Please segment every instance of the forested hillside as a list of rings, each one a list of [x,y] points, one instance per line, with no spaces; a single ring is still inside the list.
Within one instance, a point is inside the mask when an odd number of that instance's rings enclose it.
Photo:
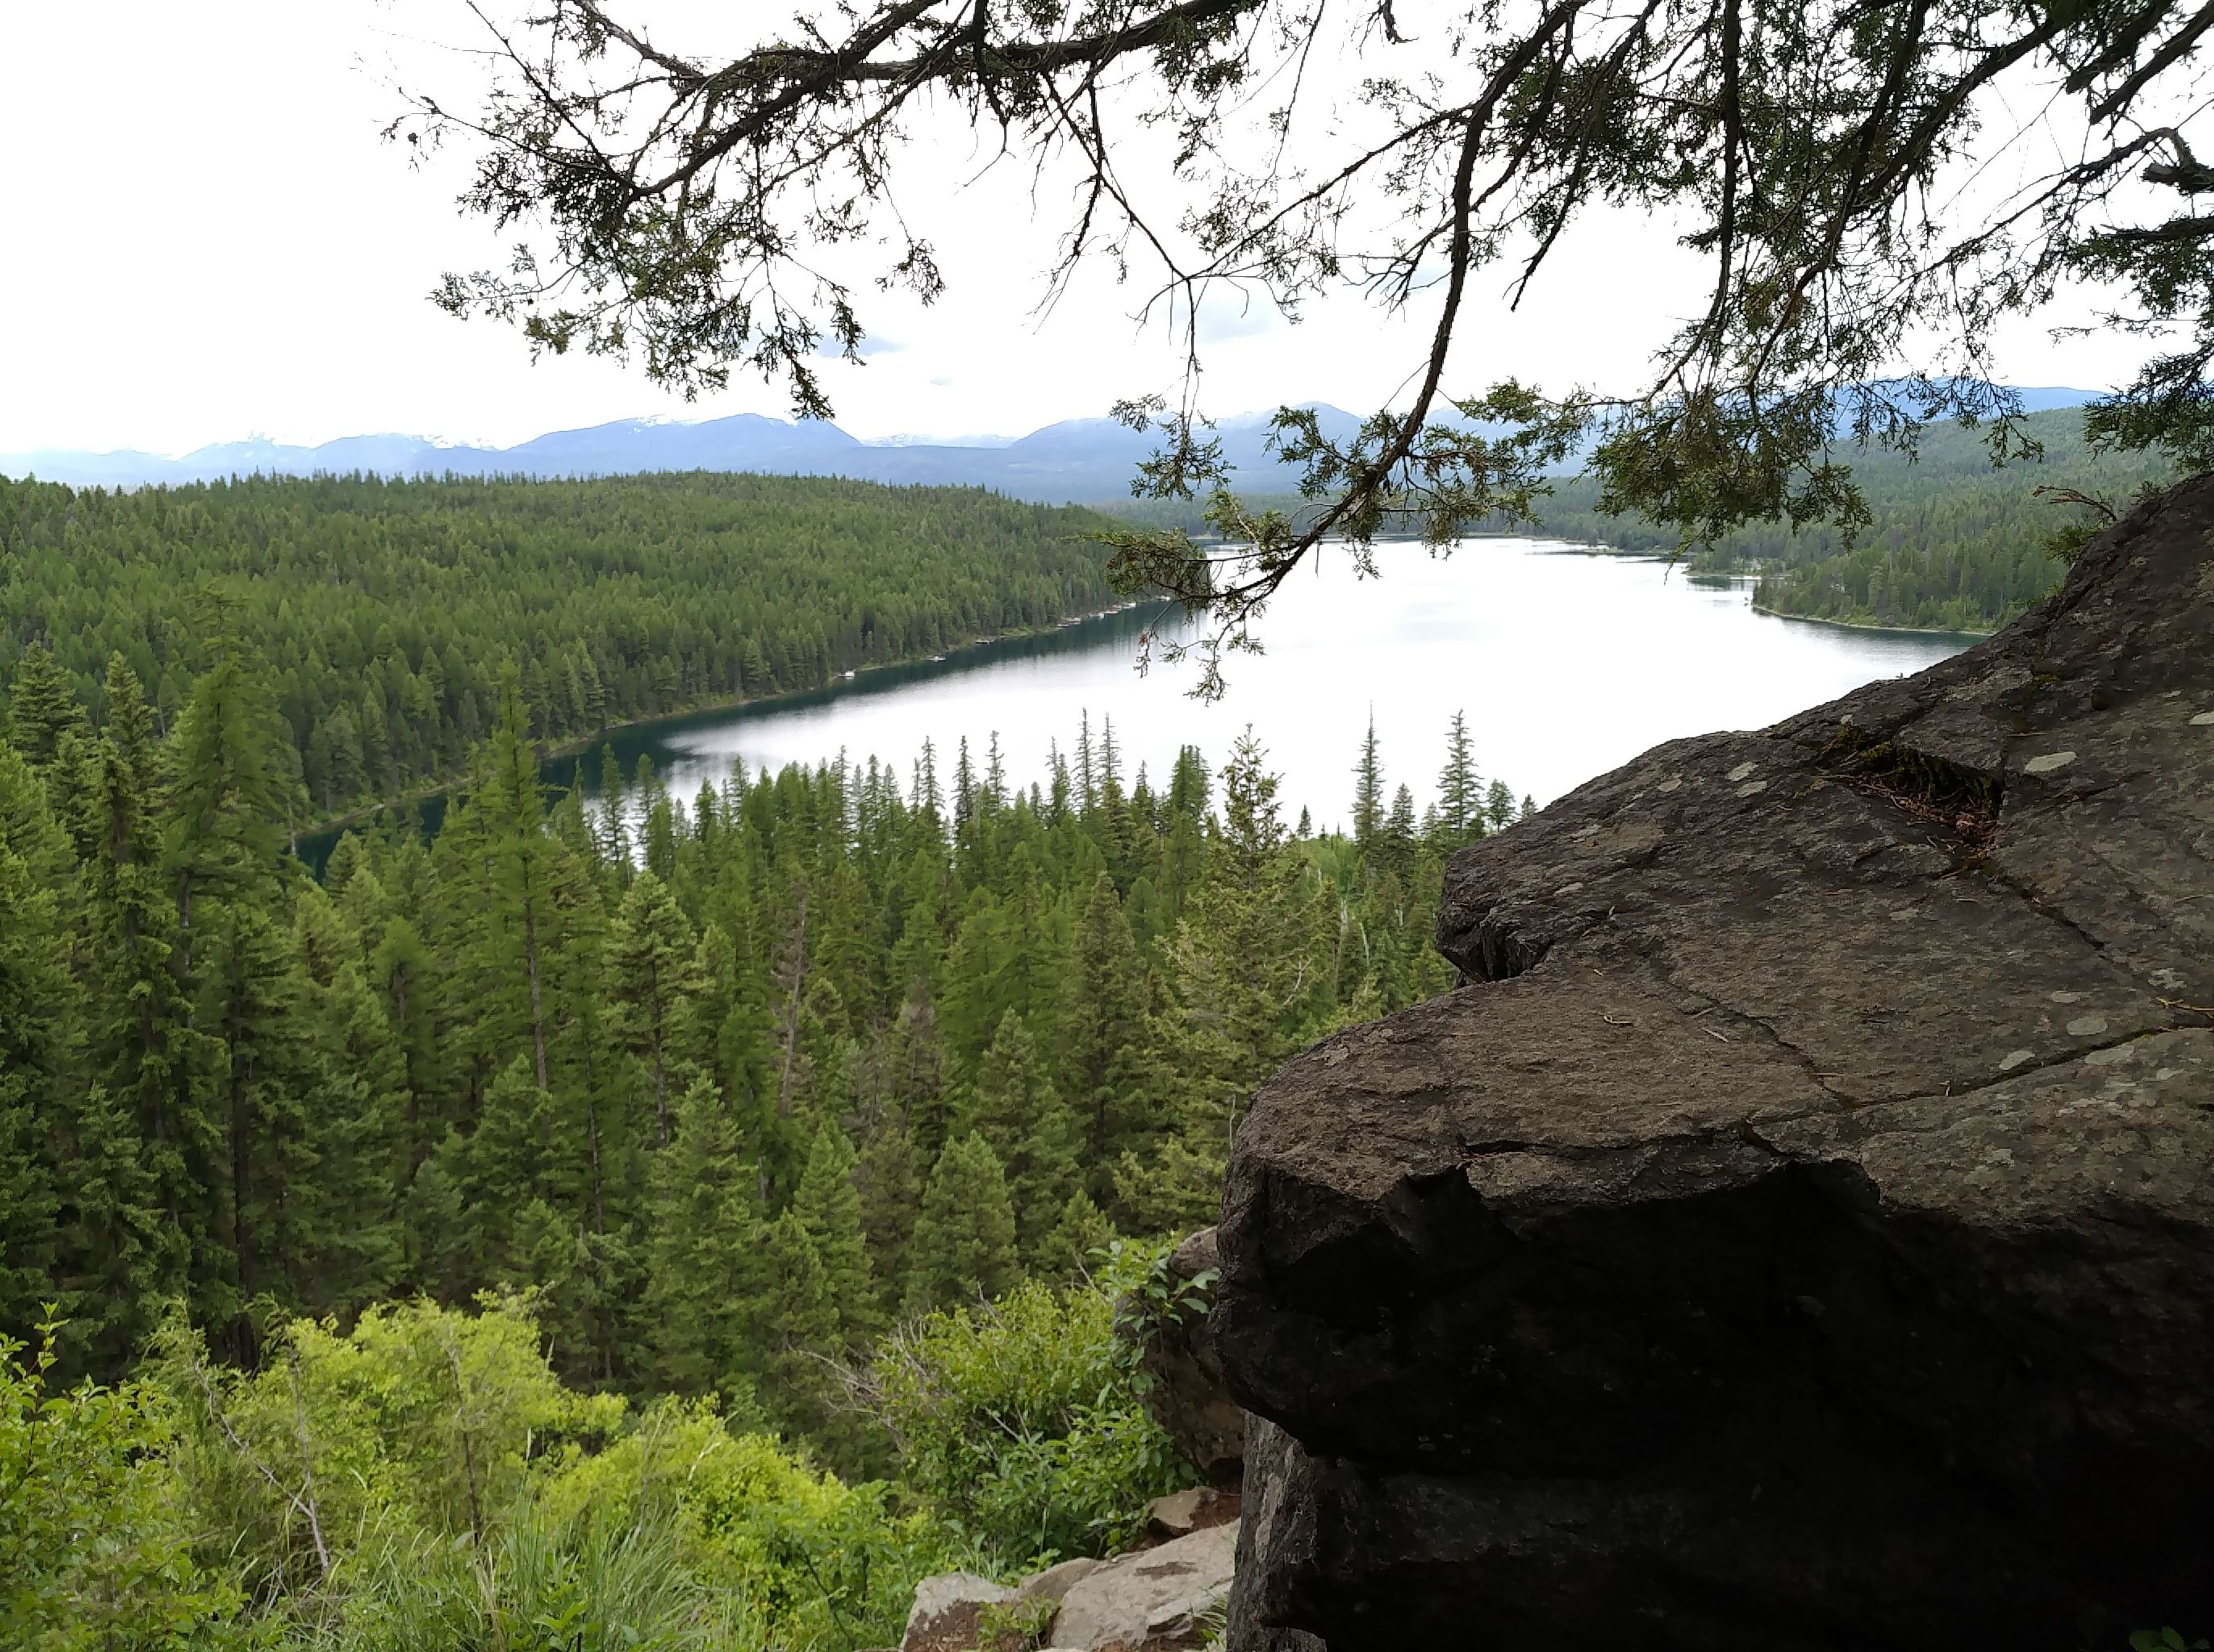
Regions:
[[[295,822],[321,819],[455,773],[491,726],[501,665],[516,662],[536,739],[589,737],[610,723],[823,682],[842,670],[939,652],[959,641],[1057,621],[1109,600],[1100,549],[1080,536],[1098,519],[961,488],[893,488],[823,479],[692,473],[580,482],[268,479],[117,493],[0,480],[0,680],[34,641],[48,644],[73,693],[104,717],[107,660],[119,653],[143,685],[157,728],[174,718],[217,636],[233,636],[265,671],[281,720],[272,758],[291,793],[284,812]]]
[[[931,754],[905,777],[879,767],[789,769],[673,798],[643,769],[622,811],[546,794],[518,668],[495,684],[486,740],[433,843],[401,818],[344,838],[318,883],[284,850],[287,733],[272,672],[237,642],[217,641],[162,732],[126,658],[107,662],[97,723],[34,650],[0,747],[0,1330],[34,1344],[53,1320],[49,1362],[0,1372],[0,1457],[76,1463],[68,1497],[9,1503],[6,1520],[64,1519],[104,1475],[105,1547],[56,1551],[33,1574],[60,1622],[133,1565],[186,1591],[130,1600],[229,1624],[264,1612],[401,1612],[390,1636],[344,1645],[419,1645],[445,1610],[484,1627],[482,1594],[538,1586],[498,1539],[621,1570],[594,1543],[678,1542],[655,1587],[770,1612],[784,1645],[880,1645],[914,1573],[952,1560],[1001,1566],[1116,1542],[1144,1500],[1186,1473],[1138,1405],[1107,1326],[1114,1295],[1138,1283],[1112,1247],[1208,1220],[1239,1108],[1259,1077],[1325,1030],[1403,1005],[1449,984],[1429,937],[1443,856],[1517,812],[1455,728],[1428,816],[1385,783],[1377,740],[1349,756],[1355,833],[1318,838],[1280,819],[1264,754],[1246,743],[1217,776],[1190,749],[1166,776],[1127,773],[1108,726],[1073,729],[1064,761],[1024,789],[989,751]],[[691,1465],[664,1501],[608,1504],[612,1487],[650,1483],[664,1448]],[[139,1386],[59,1405],[65,1380],[133,1372]],[[578,1610],[644,1612],[602,1576]],[[911,1517],[853,1478],[896,1472]]]
[[[2168,479],[2168,466],[2149,454],[2095,454],[2083,439],[2081,409],[2058,409],[2027,416],[2027,429],[2046,448],[2044,459],[1992,468],[1983,432],[1946,424],[1926,431],[1917,460],[1892,454],[1841,452],[1865,492],[1875,519],[1847,544],[1838,529],[1821,527],[1795,534],[1778,523],[1738,529],[1690,558],[1695,572],[1760,572],[1755,601],[1777,613],[1861,624],[1961,631],[1994,630],[2048,594],[2064,567],[2052,548],[2056,533],[2085,520],[2084,509],[2037,496],[2040,485],[2105,497],[2123,508],[2139,487]],[[1610,517],[1596,512],[1594,487],[1578,479],[1540,505],[1544,532],[1626,549],[1673,551],[1676,539],[1635,518]]]
[[[668,797],[646,773],[632,826],[571,791],[548,810],[517,670],[506,670],[486,747],[432,844],[404,824],[342,840],[319,885],[284,852],[283,721],[265,673],[225,646],[161,737],[126,661],[112,661],[96,735],[77,705],[18,688],[12,742],[0,755],[8,1077],[15,1131],[3,1323],[20,1332],[58,1301],[73,1359],[115,1370],[174,1296],[242,1350],[250,1301],[321,1314],[419,1291],[455,1302],[494,1283],[541,1289],[565,1372],[603,1385],[694,1387],[752,1381],[780,1422],[812,1427],[818,1398],[761,1330],[804,1310],[765,1291],[823,1289],[804,1342],[855,1345],[902,1314],[1031,1273],[1064,1274],[1108,1234],[1158,1234],[1207,1212],[1238,1100],[1258,1077],[1326,1027],[1400,1004],[1445,984],[1428,934],[1442,856],[1514,808],[1504,787],[1480,788],[1465,739],[1447,755],[1444,813],[1418,822],[1404,788],[1389,806],[1370,751],[1349,840],[1298,836],[1278,819],[1262,753],[1246,748],[1215,778],[1190,750],[1168,776],[1125,775],[1109,729],[1074,731],[1068,760],[1028,791],[966,748],[913,777],[829,766]]]
[[[1925,432],[1919,459],[1911,462],[1894,454],[1839,450],[1865,492],[1875,519],[1847,544],[1839,530],[1825,527],[1795,534],[1781,523],[1744,527],[1690,554],[1687,565],[1697,573],[1760,575],[1756,601],[1776,613],[1856,624],[1963,631],[1995,630],[2053,588],[2064,565],[2052,548],[2056,534],[2090,519],[2084,509],[2037,496],[2040,485],[2104,497],[2119,509],[2143,486],[2169,479],[2168,464],[2146,454],[2093,453],[2083,437],[2083,411],[2070,407],[2031,414],[2026,426],[2045,447],[2045,458],[1992,468],[1983,431],[1942,424]],[[1596,484],[1577,476],[1561,479],[1538,504],[1538,525],[1501,530],[1634,552],[1674,552],[1677,537],[1636,517],[1600,514]],[[1147,527],[1203,531],[1201,501],[1103,502],[1099,509]],[[1248,505],[1294,513],[1319,508],[1294,496],[1254,496]]]

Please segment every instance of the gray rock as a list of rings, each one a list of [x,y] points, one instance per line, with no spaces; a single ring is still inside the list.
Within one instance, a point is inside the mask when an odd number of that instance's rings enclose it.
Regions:
[[[918,1583],[899,1652],[969,1652],[976,1646],[979,1609],[985,1605],[1011,1602],[1017,1598],[1016,1591],[970,1574],[955,1573],[927,1577]]]
[[[1072,1586],[1104,1564],[1095,1558],[1079,1558],[1065,1561],[1023,1580],[1016,1588],[1016,1599],[1025,1603],[1042,1600],[1061,1601]]]
[[[1142,1351],[1143,1368],[1155,1379],[1144,1403],[1183,1454],[1215,1486],[1229,1488],[1238,1484],[1244,1449],[1245,1413],[1229,1393],[1214,1344],[1210,1314],[1196,1314],[1156,1328]],[[1208,1228],[1190,1235],[1170,1257],[1167,1267],[1177,1276],[1188,1281],[1220,1269],[1215,1230]]]
[[[1072,1652],[1176,1652],[1204,1645],[1228,1599],[1238,1546],[1238,1526],[1235,1522],[1198,1531],[1154,1548],[1125,1555],[1102,1564],[1069,1588],[1047,1637],[1047,1645]]]
[[[1153,1499],[1147,1506],[1147,1531],[1158,1539],[1174,1539],[1197,1530],[1226,1524],[1239,1517],[1240,1502],[1238,1491],[1201,1485]]]
[[[2199,479],[2136,511],[2084,552],[2058,595],[2001,635],[1917,677],[1875,686],[1767,729],[1664,745],[1455,859],[1438,938],[1469,985],[1318,1045],[1263,1089],[1235,1146],[1220,1236],[1223,1272],[1208,1329],[1233,1394],[1256,1416],[1232,1641],[1238,1651],[1484,1647],[1592,1643],[1632,1649],[2074,1649],[2086,1612],[2123,1628],[2214,1622],[2214,480]]]

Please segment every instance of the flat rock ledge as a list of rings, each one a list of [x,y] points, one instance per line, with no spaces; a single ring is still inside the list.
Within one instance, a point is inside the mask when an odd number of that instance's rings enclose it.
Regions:
[[[1264,1087],[1236,1143],[1226,1195],[1211,1344],[1250,1425],[1232,1652],[1545,1648],[2063,1651],[2163,1624],[2214,1635],[2214,483],[2202,478],[2137,509],[2085,551],[2057,596],[1999,635],[1919,676],[1875,685],[1767,729],[1667,744],[1455,859],[1438,938],[1468,983],[1450,995],[1325,1041]]]

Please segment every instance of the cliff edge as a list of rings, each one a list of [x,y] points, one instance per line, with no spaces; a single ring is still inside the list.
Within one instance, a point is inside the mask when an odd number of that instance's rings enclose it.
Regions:
[[[1226,1194],[1213,1338],[1233,1393],[1251,1412],[1233,1652],[1398,1648],[2071,1649],[2158,1623],[2214,1634],[2214,479],[2199,479],[2139,508],[2086,550],[2058,594],[2003,633],[1917,677],[1878,684],[1769,728],[1667,744],[1455,859],[1438,938],[1469,982],[1451,994],[1318,1045],[1263,1089],[1235,1146]]]

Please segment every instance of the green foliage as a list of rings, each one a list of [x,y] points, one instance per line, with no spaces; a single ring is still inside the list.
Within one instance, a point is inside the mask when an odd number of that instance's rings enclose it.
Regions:
[[[118,1638],[38,1642],[60,1648],[269,1644],[330,1652],[644,1648],[654,1652],[841,1652],[896,1639],[915,1579],[970,1558],[958,1538],[927,1512],[896,1512],[887,1486],[841,1484],[767,1436],[732,1430],[707,1401],[662,1400],[634,1413],[620,1399],[564,1388],[547,1363],[528,1305],[509,1297],[469,1314],[419,1302],[369,1314],[351,1333],[304,1320],[273,1326],[258,1374],[215,1368],[181,1323],[165,1332],[154,1384],[83,1393],[35,1418],[58,1507],[102,1494],[103,1538],[32,1578],[95,1628],[112,1621]],[[129,1579],[135,1616],[96,1614],[95,1594]],[[43,1506],[15,1492],[0,1500],[0,1519],[28,1529]],[[238,1568],[250,1588],[206,1586],[216,1562]],[[174,1638],[130,1637],[141,1618],[175,1630]],[[198,1532],[211,1565],[196,1571],[185,1533]],[[36,1399],[37,1374],[16,1374],[16,1388]]]
[[[234,1630],[242,1600],[221,1566],[202,1566],[192,1553],[192,1515],[180,1501],[165,1454],[172,1441],[173,1412],[161,1390],[144,1382],[58,1390],[54,1387],[55,1345],[50,1327],[30,1357],[18,1342],[0,1343],[0,1594],[8,1645],[43,1652],[149,1652],[248,1646],[251,1641]]]
[[[1086,512],[1025,505],[969,488],[893,489],[831,479],[693,474],[560,482],[267,479],[115,493],[0,480],[0,679],[16,679],[15,740],[37,762],[49,761],[74,697],[105,718],[104,669],[119,654],[165,715],[174,716],[207,660],[194,594],[212,587],[224,594],[223,624],[248,655],[265,663],[285,736],[280,761],[303,817],[321,817],[456,776],[490,725],[504,662],[517,666],[535,740],[584,741],[614,722],[823,684],[841,671],[938,653],[971,638],[1050,625],[1108,600],[1100,552],[1076,537],[1102,521]]]
[[[1114,1334],[1113,1295],[1154,1287],[1117,1236],[1169,1234],[1210,1216],[1242,1104],[1274,1064],[1318,1033],[1442,986],[1427,939],[1444,855],[1514,806],[1495,782],[1483,820],[1418,819],[1404,785],[1361,842],[1286,831],[1263,753],[1245,741],[1219,779],[1186,750],[1158,791],[1090,722],[1039,783],[1018,789],[995,753],[920,765],[911,787],[876,764],[737,776],[680,801],[642,772],[634,810],[602,815],[541,784],[527,663],[492,672],[475,765],[432,843],[400,820],[343,838],[318,886],[284,850],[298,792],[271,664],[238,638],[254,611],[237,603],[167,721],[127,660],[107,659],[98,730],[34,668],[25,726],[58,731],[37,764],[0,739],[0,1334],[30,1332],[58,1301],[74,1317],[15,1387],[15,1450],[83,1449],[74,1484],[122,1525],[77,1559],[10,1562],[42,1604],[112,1589],[115,1645],[136,1632],[103,1565],[162,1573],[137,1594],[193,1635],[335,1648],[595,1646],[855,1648],[893,1640],[917,1573],[1111,1547],[1130,1536],[1146,1499],[1183,1479]],[[63,1512],[0,1486],[0,1520],[40,1532]],[[123,1385],[54,1398],[52,1381],[81,1371]],[[1473,755],[1455,747],[1459,796],[1477,796]]]
[[[2081,411],[2064,409],[2027,416],[2025,432],[2041,446],[2041,457],[1994,469],[1982,434],[1954,426],[1933,427],[1912,461],[1896,453],[1849,453],[1870,518],[1849,533],[1834,526],[1810,526],[1794,532],[1777,523],[1737,527],[1695,549],[1687,564],[1694,574],[1760,573],[1755,601],[1777,613],[1851,623],[1950,631],[1988,631],[2006,623],[2053,588],[2073,551],[2106,524],[2097,511],[2070,503],[2070,493],[2104,497],[2119,505],[2138,489],[2168,479],[2168,463],[2154,454],[2100,453],[2084,437]],[[1676,552],[1679,536],[1634,516],[1605,515],[1592,485],[1570,481],[1541,509],[1542,531],[1633,551]]]
[[[1017,1231],[1002,1165],[982,1135],[973,1132],[950,1143],[939,1157],[925,1193],[912,1244],[906,1308],[911,1314],[1002,1292],[1018,1277]]]
[[[1147,1501],[1194,1482],[1195,1476],[1141,1405],[1141,1381],[1115,1329],[1116,1302],[1123,1288],[1151,1268],[1153,1253],[1122,1247],[1096,1280],[1064,1290],[1028,1282],[994,1302],[937,1313],[895,1333],[880,1349],[871,1376],[872,1405],[900,1448],[903,1476],[1005,1568],[1013,1569],[1116,1548],[1137,1534]]]
[[[649,1515],[678,1533],[685,1564],[694,1575],[736,1596],[748,1618],[767,1626],[779,1646],[853,1648],[896,1643],[917,1578],[968,1558],[956,1539],[926,1513],[896,1513],[886,1486],[850,1485],[817,1472],[763,1436],[733,1433],[705,1406],[666,1402],[652,1406],[607,1450],[573,1461],[549,1478],[539,1501],[548,1515],[620,1530]]]
[[[1012,1643],[1016,1648],[1027,1649],[1042,1646],[1061,1603],[1049,1598],[983,1603],[976,1611],[977,1644],[998,1651]]]
[[[459,1544],[415,1530],[387,1533],[356,1561],[334,1622],[303,1626],[299,1641],[315,1652],[416,1652],[431,1646],[461,1652],[576,1652],[579,1649],[624,1648],[627,1652],[752,1652],[767,1643],[739,1603],[686,1565],[681,1525],[673,1519],[619,1521],[580,1516],[556,1519],[535,1500],[520,1503],[485,1545]]]
[[[389,1527],[483,1545],[525,1485],[529,1460],[569,1442],[604,1433],[621,1418],[621,1402],[566,1391],[544,1362],[535,1323],[523,1303],[508,1298],[473,1314],[420,1301],[370,1308],[345,1335],[331,1324],[295,1320],[272,1328],[258,1373],[209,1363],[200,1338],[180,1320],[164,1328],[151,1370],[176,1405],[180,1424],[171,1460],[187,1495],[261,1598],[295,1596],[336,1580],[360,1534]]]
[[[642,868],[627,837],[541,784],[518,671],[503,673],[480,764],[430,847],[404,822],[343,838],[319,889],[282,853],[284,795],[266,674],[227,643],[162,740],[123,664],[81,789],[0,748],[0,1131],[16,1144],[0,1183],[0,1328],[22,1333],[46,1299],[77,1315],[64,1356],[113,1375],[176,1298],[223,1359],[257,1357],[256,1301],[284,1314],[349,1314],[398,1295],[463,1303],[485,1289],[531,1289],[564,1378],[604,1390],[703,1394],[805,1436],[843,1469],[878,1461],[830,1404],[823,1361],[860,1350],[895,1316],[999,1294],[1023,1276],[1067,1281],[1116,1234],[1163,1234],[1209,1220],[1244,1098],[1287,1055],[1348,1020],[1388,1011],[1449,984],[1428,939],[1444,856],[1514,814],[1512,793],[1478,777],[1465,738],[1446,754],[1454,814],[1418,820],[1406,788],[1386,786],[1380,737],[1364,753],[1362,788],[1380,801],[1364,841],[1287,832],[1262,752],[1243,744],[1216,783],[1188,751],[1161,791],[1122,772],[1111,728],[1086,726],[1046,783],[1014,790],[994,759],[906,789],[880,766],[738,776],[682,803],[645,776]]]

